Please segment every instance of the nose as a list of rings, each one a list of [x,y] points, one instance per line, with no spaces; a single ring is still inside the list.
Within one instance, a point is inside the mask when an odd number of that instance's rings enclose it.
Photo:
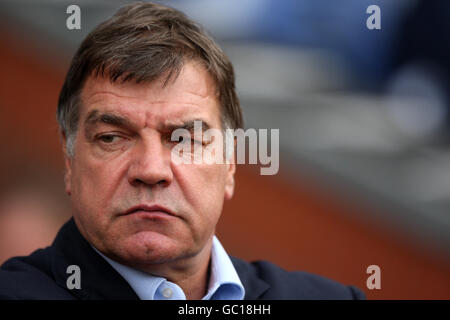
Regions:
[[[168,186],[171,182],[173,178],[173,173],[171,168],[170,153],[170,149],[162,143],[160,135],[156,133],[148,137],[143,138],[136,147],[132,155],[132,159],[128,171],[128,180],[131,185],[135,186],[146,185],[151,187],[157,185],[164,186]]]

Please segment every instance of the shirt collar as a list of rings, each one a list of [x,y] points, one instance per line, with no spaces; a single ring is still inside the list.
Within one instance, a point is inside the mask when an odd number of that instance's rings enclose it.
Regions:
[[[243,300],[245,294],[245,290],[230,258],[216,236],[214,235],[211,254],[210,276],[207,293],[202,300]],[[117,262],[105,256],[93,247],[96,252],[101,256],[129,283],[140,299],[145,300],[185,300],[186,297],[182,289],[177,285],[161,277],[157,277],[124,265]]]

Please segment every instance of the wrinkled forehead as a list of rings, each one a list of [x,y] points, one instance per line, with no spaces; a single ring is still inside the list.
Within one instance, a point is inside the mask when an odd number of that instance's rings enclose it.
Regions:
[[[169,117],[186,116],[186,114],[208,117],[208,113],[216,118],[216,114],[220,113],[219,100],[214,82],[209,74],[201,64],[193,62],[185,65],[176,78],[166,81],[166,77],[161,77],[151,82],[145,82],[137,83],[133,80],[124,82],[119,81],[113,82],[108,78],[99,76],[90,76],[86,81],[81,94],[81,106],[80,119],[84,118],[94,109],[105,111],[121,112],[128,116],[138,118],[149,117],[148,111],[152,109],[152,117],[161,118]]]
[[[142,98],[149,97],[157,95],[162,97],[165,94],[173,95],[179,93],[191,93],[202,97],[211,96],[218,96],[218,90],[214,80],[206,69],[203,63],[197,60],[191,60],[184,64],[182,68],[178,73],[174,71],[170,74],[165,73],[159,76],[155,79],[151,81],[137,83],[134,79],[123,81],[127,74],[113,82],[107,74],[103,75],[105,76],[92,74],[86,80],[81,92],[82,98],[87,98],[97,91],[113,90],[120,92],[125,92],[131,88],[136,95]]]

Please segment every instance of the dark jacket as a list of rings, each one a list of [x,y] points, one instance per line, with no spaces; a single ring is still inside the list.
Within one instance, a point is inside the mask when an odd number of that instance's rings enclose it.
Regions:
[[[78,230],[72,218],[61,229],[52,245],[44,249],[40,249],[25,257],[16,257],[8,260],[0,268],[0,299],[138,299],[137,295],[130,286],[90,245],[83,237]],[[322,277],[302,272],[288,272],[268,262],[262,261],[248,263],[231,256],[232,261],[243,284],[246,292],[245,299],[364,299],[364,294],[353,286],[345,286]],[[81,289],[67,289],[67,280],[72,274],[67,272],[67,268],[71,265],[76,265],[80,267]]]

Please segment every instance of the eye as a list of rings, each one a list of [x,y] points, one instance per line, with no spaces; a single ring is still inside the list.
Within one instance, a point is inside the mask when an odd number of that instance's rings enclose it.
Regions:
[[[170,140],[173,142],[178,143],[190,143],[188,142],[192,143],[190,144],[197,143],[195,144],[202,143],[202,142],[198,140],[196,140],[189,136],[179,136],[174,139]]]
[[[188,139],[185,138],[187,137],[179,136],[177,137],[175,138],[177,139],[173,139],[170,141],[178,143],[184,142]]]
[[[204,143],[200,140],[197,140],[193,138],[190,137],[184,138],[183,137],[182,141],[178,141],[182,143],[187,143],[189,142],[191,144],[197,144],[201,145]]]
[[[191,142],[197,144],[204,145],[204,142],[200,140],[191,139]]]
[[[102,135],[97,138],[102,142],[107,144],[111,144],[111,143],[115,142],[121,138],[120,136],[111,134],[105,134],[107,135]]]

